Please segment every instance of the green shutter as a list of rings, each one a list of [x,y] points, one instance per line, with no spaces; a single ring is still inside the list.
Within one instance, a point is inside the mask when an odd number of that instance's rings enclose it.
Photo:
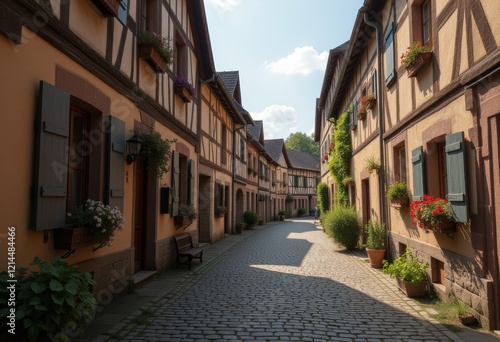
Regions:
[[[411,160],[413,168],[413,200],[423,200],[423,195],[425,192],[424,184],[425,186],[424,167],[424,158],[423,149],[421,145],[412,151],[412,156]]]
[[[375,100],[377,97],[377,72],[375,69],[372,74],[372,90]]]
[[[66,206],[68,159],[70,107],[70,95],[62,90],[42,81],[40,81],[40,99],[38,105],[37,121],[35,141],[35,167],[33,203],[33,228],[37,231],[64,227],[66,219]]]
[[[358,101],[356,101],[353,106],[352,121],[353,126],[356,126],[358,123],[357,113],[358,109]]]
[[[394,58],[394,23],[392,22],[389,26],[388,30],[385,36],[384,42],[385,48],[385,55],[386,67],[385,71],[386,77],[385,82],[388,87],[395,79],[396,74]]]
[[[172,216],[177,216],[179,212],[179,204],[180,200],[179,189],[179,181],[180,171],[179,164],[180,166],[179,159],[179,154],[176,150],[171,152],[172,166],[172,188],[173,193],[172,204]]]
[[[125,136],[125,123],[121,120],[113,116],[109,116],[107,128],[107,147],[106,180],[105,201],[113,208],[116,206],[119,210],[123,212],[124,192],[124,182],[125,152],[126,145]]]
[[[194,205],[194,188],[195,182],[194,184],[195,178],[195,167],[194,160],[190,159],[189,162],[188,166],[189,168],[188,173],[189,177],[188,182],[188,192],[189,196],[188,201],[188,205]]]
[[[457,222],[468,222],[467,191],[466,185],[465,166],[464,136],[463,132],[456,133],[446,136],[446,143],[445,147],[447,175],[447,199],[450,204],[453,220]]]

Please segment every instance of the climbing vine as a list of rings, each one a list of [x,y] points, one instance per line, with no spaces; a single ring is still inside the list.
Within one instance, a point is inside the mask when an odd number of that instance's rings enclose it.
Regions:
[[[350,164],[352,152],[350,131],[349,130],[349,114],[344,111],[335,122],[334,130],[332,136],[334,143],[334,148],[328,166],[336,185],[336,194],[335,201],[337,205],[348,206],[349,204],[348,190],[343,184],[343,180],[350,176]]]
[[[320,214],[325,214],[329,209],[328,189],[328,185],[326,183],[322,182],[317,185],[317,193],[318,205],[320,212]]]

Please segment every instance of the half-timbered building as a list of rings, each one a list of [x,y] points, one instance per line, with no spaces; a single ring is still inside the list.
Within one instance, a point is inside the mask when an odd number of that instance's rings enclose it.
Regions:
[[[299,207],[305,209],[305,214],[308,216],[312,210],[313,211],[316,206],[316,189],[319,182],[320,171],[319,160],[307,153],[295,150],[287,149],[287,154],[290,161],[290,167],[288,170],[288,194],[294,197],[294,202],[292,205],[292,215],[297,215]]]
[[[271,159],[271,201],[270,205],[271,211],[271,220],[279,220],[279,212],[286,209],[286,202],[285,202],[288,191],[288,184],[287,179],[288,169],[291,168],[291,165],[283,139],[269,139],[265,141],[265,147],[267,152]]]

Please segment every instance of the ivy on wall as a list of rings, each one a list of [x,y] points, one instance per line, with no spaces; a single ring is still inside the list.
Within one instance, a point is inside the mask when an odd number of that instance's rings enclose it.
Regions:
[[[317,185],[317,192],[318,206],[320,211],[320,215],[326,213],[329,209],[328,187],[327,183],[322,182]]]
[[[329,160],[328,166],[336,185],[335,204],[345,206],[345,207],[349,206],[348,188],[343,185],[343,180],[350,176],[350,164],[352,152],[350,131],[349,128],[349,114],[344,111],[335,122],[333,134],[334,147],[332,152],[332,156]]]

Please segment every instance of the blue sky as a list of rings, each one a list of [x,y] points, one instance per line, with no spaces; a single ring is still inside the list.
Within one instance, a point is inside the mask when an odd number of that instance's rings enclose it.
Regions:
[[[292,133],[300,131],[309,135],[313,132],[316,99],[320,93],[329,51],[348,40],[358,11],[364,0],[204,0],[213,54],[217,71],[239,71],[243,107],[250,112],[254,120],[263,120],[265,139],[286,138]]]

